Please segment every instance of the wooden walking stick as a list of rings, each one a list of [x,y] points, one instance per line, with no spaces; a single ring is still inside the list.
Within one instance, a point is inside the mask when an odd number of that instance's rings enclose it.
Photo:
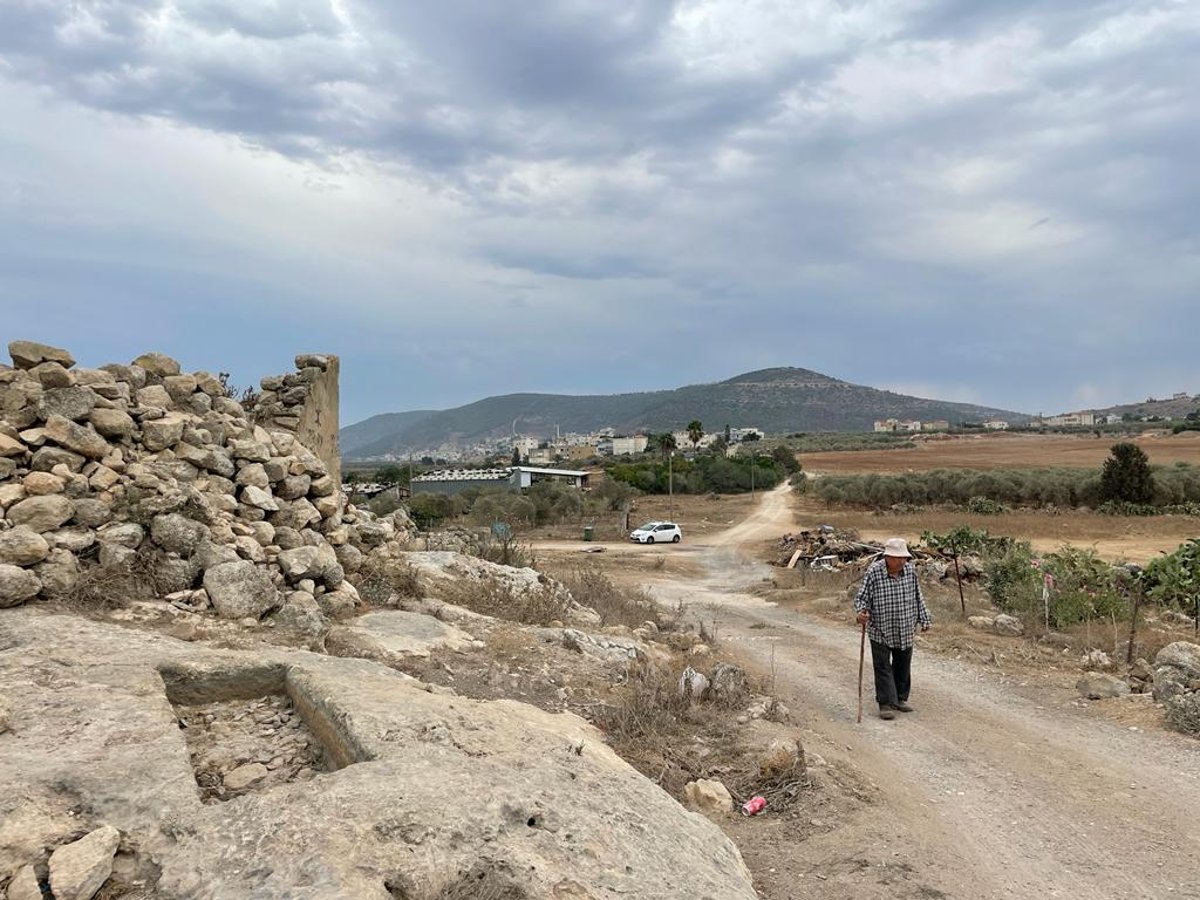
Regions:
[[[866,623],[861,623],[860,650],[860,654],[858,678],[858,704],[857,723],[861,725],[863,710],[863,705],[862,694],[865,652],[866,630]]]

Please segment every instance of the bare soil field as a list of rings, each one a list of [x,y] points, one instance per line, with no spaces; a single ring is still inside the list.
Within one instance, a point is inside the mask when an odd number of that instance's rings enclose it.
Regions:
[[[676,495],[672,498],[658,495],[645,495],[637,497],[632,503],[629,520],[630,529],[652,520],[674,521],[681,525],[686,539],[720,532],[743,520],[756,505],[763,493],[759,492],[756,496],[745,494]],[[579,520],[523,531],[521,537],[533,540],[575,540],[581,538],[583,526],[593,526],[596,541],[616,541],[624,539],[622,514],[615,511],[607,511],[599,515],[586,515]]]
[[[930,509],[907,513],[878,513],[844,508],[828,509],[823,502],[803,496],[796,504],[797,528],[810,528],[820,524],[857,529],[867,540],[879,540],[898,535],[914,542],[926,530],[944,532],[963,524],[985,529],[994,535],[1007,536],[1030,541],[1038,552],[1051,552],[1068,543],[1082,547],[1091,547],[1108,560],[1144,563],[1162,553],[1171,552],[1188,539],[1200,533],[1200,521],[1193,517],[1169,515],[1142,517],[1111,516],[1082,511],[1050,512],[1019,510],[993,515],[974,515],[961,510]]]
[[[1112,445],[1126,438],[1066,435],[995,434],[945,437],[919,440],[916,447],[895,450],[839,451],[801,454],[799,458],[806,472],[814,475],[869,474],[894,474],[941,469],[971,469],[984,470],[1051,467],[1098,468],[1107,457]],[[1132,439],[1146,452],[1152,464],[1167,464],[1182,461],[1200,464],[1200,432],[1186,432],[1179,435],[1154,433]]]

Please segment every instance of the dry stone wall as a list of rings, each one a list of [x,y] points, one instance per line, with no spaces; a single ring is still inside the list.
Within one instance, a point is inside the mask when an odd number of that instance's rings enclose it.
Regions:
[[[266,377],[260,382],[261,392],[247,400],[246,405],[256,424],[293,433],[302,444],[317,456],[337,483],[341,484],[339,434],[339,391],[340,361],[337,356],[325,354],[300,354],[295,361],[298,372],[283,375]]]
[[[0,366],[0,608],[42,599],[77,598],[86,587],[130,582],[120,578],[139,572],[155,595],[230,619],[275,617],[279,623],[307,631],[321,631],[328,618],[349,613],[360,604],[353,577],[374,556],[393,556],[411,534],[412,524],[402,511],[381,519],[347,504],[341,492],[337,460],[337,357],[312,354],[297,357],[297,372],[263,380],[264,391],[248,409],[228,395],[222,380],[208,372],[184,373],[176,360],[150,352],[128,363],[81,369],[67,350],[26,341],[9,344],[13,366]]]

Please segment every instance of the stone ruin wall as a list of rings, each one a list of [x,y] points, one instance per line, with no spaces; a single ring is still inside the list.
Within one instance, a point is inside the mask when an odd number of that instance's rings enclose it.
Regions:
[[[317,456],[337,483],[341,484],[339,433],[339,397],[340,361],[337,356],[325,354],[300,354],[296,358],[297,373],[264,377],[260,383],[261,392],[247,401],[245,405],[257,424],[270,428],[280,428],[295,434],[300,443]]]
[[[76,599],[95,566],[114,573],[135,566],[153,573],[151,596],[227,619],[270,619],[277,624],[311,633],[361,605],[355,585],[358,573],[373,560],[399,553],[414,530],[403,510],[381,518],[347,503],[341,491],[338,449],[338,357],[305,353],[296,358],[297,372],[262,379],[263,391],[244,405],[231,397],[221,379],[207,372],[183,373],[177,360],[148,352],[131,363],[79,369],[68,350],[17,340],[9,345],[13,366],[0,365],[0,608],[40,600]]]

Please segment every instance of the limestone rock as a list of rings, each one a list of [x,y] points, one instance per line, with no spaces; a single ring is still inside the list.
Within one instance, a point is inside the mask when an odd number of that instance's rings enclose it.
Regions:
[[[266,512],[274,512],[280,509],[279,503],[272,495],[270,491],[262,487],[257,487],[253,485],[249,485],[242,489],[240,497],[242,503],[257,508]]]
[[[998,634],[1010,636],[1019,636],[1024,634],[1024,627],[1021,621],[1015,617],[1005,614],[1000,614],[995,617],[992,624],[993,631]]]
[[[208,532],[204,525],[177,513],[156,516],[151,523],[151,540],[165,551],[177,553],[183,556],[191,556],[201,541],[208,537]]]
[[[1155,665],[1159,667],[1166,666],[1177,668],[1189,679],[1200,679],[1200,644],[1183,641],[1177,641],[1163,647],[1156,656]]]
[[[240,560],[220,564],[207,569],[204,574],[203,583],[219,616],[229,619],[257,618],[279,604],[278,592],[268,573],[251,562]]]
[[[136,550],[144,540],[145,532],[140,524],[129,522],[109,524],[98,531],[98,539],[103,543],[109,543]]]
[[[173,446],[181,441],[183,434],[185,423],[182,417],[177,414],[167,414],[161,418],[141,423],[142,441],[148,451],[157,452]]]
[[[82,386],[62,387],[45,391],[39,400],[38,407],[39,418],[45,420],[55,414],[74,421],[87,419],[97,405],[97,396],[90,388]]]
[[[68,369],[75,365],[75,360],[67,350],[40,343],[17,340],[9,343],[8,350],[15,366],[19,369],[31,369],[45,362],[55,362]]]
[[[35,452],[30,467],[33,471],[49,472],[61,465],[65,466],[70,473],[79,472],[82,468],[86,461],[84,457],[59,447],[45,446]]]
[[[29,370],[29,374],[34,377],[45,391],[75,386],[75,375],[57,362],[45,362]]]
[[[126,840],[162,868],[155,892],[164,897],[252,897],[258,900],[386,899],[398,895],[383,882],[421,886],[408,896],[481,897],[460,876],[485,859],[510,873],[513,897],[587,896],[563,884],[585,885],[615,897],[653,897],[657,900],[755,900],[750,876],[731,841],[712,823],[684,808],[616,755],[593,726],[571,714],[551,714],[514,701],[479,701],[427,692],[422,684],[376,663],[265,646],[246,652],[220,650],[81,619],[21,609],[5,612],[5,639],[20,650],[0,654],[0,693],[70,659],[69,676],[55,681],[54,690],[23,694],[22,716],[40,724],[3,737],[0,796],[30,798],[16,809],[18,829],[47,801],[78,803],[120,823]],[[183,736],[164,701],[164,680],[169,698],[182,703],[287,692],[321,724],[320,745],[337,770],[224,803],[201,804]],[[21,846],[24,863],[42,845],[36,839]],[[628,826],[631,809],[640,827]]]
[[[26,525],[17,527],[0,533],[0,564],[26,567],[41,562],[50,554],[50,546],[46,539],[38,532]]]
[[[42,533],[56,530],[72,518],[74,511],[72,501],[61,494],[30,497],[15,504],[8,510],[7,517],[14,525],[25,525],[37,532]]]
[[[112,873],[113,859],[120,843],[121,835],[116,828],[106,825],[88,834],[79,840],[56,849],[50,857],[50,884],[56,900],[90,900],[100,889]]]
[[[1107,671],[1113,669],[1113,663],[1108,654],[1101,650],[1097,649],[1092,649],[1083,655],[1081,659],[1081,668],[1091,671]]]
[[[81,576],[81,568],[76,555],[66,548],[56,548],[51,550],[46,559],[34,567],[34,571],[41,583],[43,595],[52,598],[60,598],[68,595],[77,585]]]
[[[8,564],[0,564],[0,609],[19,605],[37,596],[41,589],[41,583],[35,574],[27,569]]]
[[[185,374],[169,375],[163,378],[163,386],[174,402],[181,402],[188,399],[197,389],[197,381],[194,376]]]
[[[968,617],[968,623],[969,627],[979,630],[988,631],[992,630],[994,621],[994,617],[988,616],[977,615]]]
[[[317,597],[317,601],[323,613],[330,618],[341,619],[353,615],[359,607],[361,600],[356,589],[348,583],[344,582],[335,589],[326,591]]]
[[[262,463],[255,462],[242,465],[239,469],[235,480],[238,485],[249,487],[254,487],[266,490],[270,487],[271,482]]]
[[[147,374],[163,378],[180,374],[181,366],[177,361],[166,355],[158,352],[152,352],[141,355],[130,364],[143,369]]]
[[[23,480],[23,485],[27,496],[43,496],[62,493],[65,489],[65,478],[46,472],[30,472]]]
[[[329,653],[336,656],[365,658],[393,666],[411,658],[426,658],[435,649],[458,651],[471,649],[475,639],[464,631],[430,616],[397,610],[388,610],[369,613],[342,625],[333,626],[326,636],[326,648]]]
[[[336,570],[341,574],[336,555],[332,547],[326,544],[315,546],[304,546],[280,552],[278,556],[278,562],[285,575],[294,582],[307,578],[325,580]]]
[[[92,529],[77,526],[62,529],[52,535],[55,548],[64,549],[76,555],[82,554],[94,545],[96,541],[95,533]]]
[[[131,416],[125,411],[117,409],[95,409],[90,414],[88,418],[94,428],[100,435],[110,440],[123,440],[131,436],[134,428],[134,422]]]
[[[270,774],[265,765],[256,762],[239,766],[224,776],[223,781],[224,787],[230,792],[239,792],[251,787],[260,782]]]
[[[27,494],[22,484],[0,484],[0,511],[6,510],[14,504],[26,498]]]
[[[713,817],[724,817],[732,811],[733,805],[733,799],[727,788],[719,780],[701,779],[689,783],[684,787],[685,799],[690,807],[706,816]]]
[[[24,456],[27,451],[26,446],[18,439],[6,434],[0,433],[0,457],[5,458],[19,457]]]
[[[82,426],[62,416],[52,414],[46,421],[44,430],[47,437],[62,447],[87,459],[99,460],[109,453],[110,447],[107,441],[89,426]]]
[[[328,623],[313,595],[306,592],[294,591],[287,595],[282,607],[271,617],[280,627],[308,635],[316,635],[325,629]]]
[[[1077,683],[1076,687],[1081,695],[1091,700],[1120,697],[1130,692],[1128,684],[1123,680],[1112,675],[1099,672],[1087,672]]]
[[[34,867],[26,864],[17,874],[9,884],[7,890],[7,900],[43,900],[43,896]]]

